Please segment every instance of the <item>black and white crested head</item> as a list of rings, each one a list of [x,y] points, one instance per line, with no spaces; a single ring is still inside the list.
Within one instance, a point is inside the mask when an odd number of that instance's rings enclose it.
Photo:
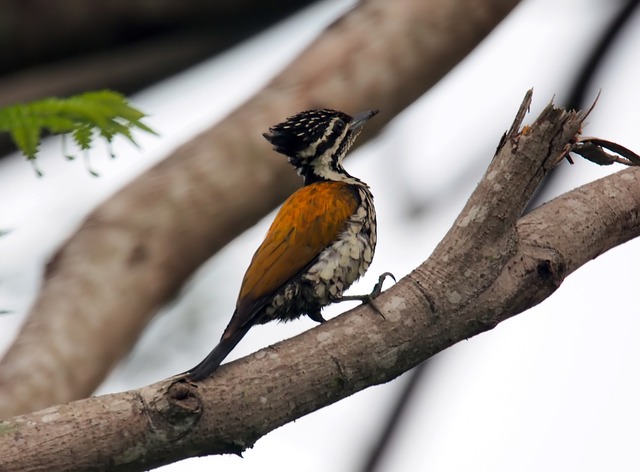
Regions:
[[[377,110],[360,113],[353,117],[345,113],[329,109],[303,111],[290,117],[285,121],[270,128],[268,133],[262,134],[273,146],[274,150],[287,156],[291,164],[297,168],[299,174],[303,176],[307,182],[318,179],[337,180],[343,180],[344,176],[348,177],[342,166],[342,160],[357,137],[368,119],[377,114]]]

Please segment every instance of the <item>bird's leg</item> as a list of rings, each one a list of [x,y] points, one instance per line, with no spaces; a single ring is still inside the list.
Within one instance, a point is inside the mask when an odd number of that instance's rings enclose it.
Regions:
[[[382,291],[383,284],[387,277],[391,278],[396,282],[397,282],[393,274],[389,272],[385,272],[380,275],[378,281],[375,285],[371,293],[364,295],[344,295],[334,301],[336,303],[346,301],[360,301],[368,304],[384,318],[384,315],[374,302],[374,299],[380,295]]]

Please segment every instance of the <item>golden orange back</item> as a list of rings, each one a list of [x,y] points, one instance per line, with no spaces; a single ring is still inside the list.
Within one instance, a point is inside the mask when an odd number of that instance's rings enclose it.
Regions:
[[[329,245],[335,240],[343,229],[346,221],[356,210],[359,204],[358,193],[348,183],[331,181],[322,181],[301,188],[288,198],[276,216],[263,242],[256,252],[244,277],[237,304],[236,313],[237,318],[230,323],[240,327],[255,316],[260,307],[254,305],[262,299],[266,299],[275,293],[310,263]]]

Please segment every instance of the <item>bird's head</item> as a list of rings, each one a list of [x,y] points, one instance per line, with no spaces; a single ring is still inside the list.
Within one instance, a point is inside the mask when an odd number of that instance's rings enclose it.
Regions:
[[[373,110],[359,113],[352,117],[345,113],[329,109],[303,111],[290,117],[285,121],[270,128],[268,132],[262,135],[273,145],[274,150],[287,156],[290,162],[305,179],[307,183],[314,180],[342,180],[344,176],[348,176],[342,166],[342,160],[361,131],[364,124],[379,111]]]

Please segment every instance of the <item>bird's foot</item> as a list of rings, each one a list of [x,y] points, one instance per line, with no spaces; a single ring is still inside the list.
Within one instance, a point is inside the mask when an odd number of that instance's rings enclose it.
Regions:
[[[393,274],[389,272],[385,272],[380,275],[378,281],[375,285],[371,293],[364,295],[343,295],[338,299],[334,301],[334,303],[346,301],[360,301],[369,305],[381,316],[385,318],[384,314],[382,312],[379,308],[374,301],[382,292],[382,288],[385,281],[387,277],[393,278],[394,282],[397,282]]]

